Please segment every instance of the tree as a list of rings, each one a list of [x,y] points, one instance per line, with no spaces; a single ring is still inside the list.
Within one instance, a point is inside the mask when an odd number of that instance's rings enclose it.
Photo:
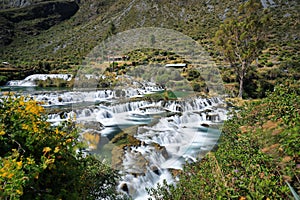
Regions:
[[[116,27],[114,23],[112,22],[110,22],[109,26],[106,33],[105,38],[106,39],[110,37],[111,37],[111,36],[116,34]]]
[[[244,79],[246,74],[250,68],[251,63],[258,57],[265,45],[265,39],[269,18],[266,11],[262,9],[260,2],[256,0],[250,0],[240,5],[238,11],[230,15],[219,28],[215,35],[215,43],[219,48],[223,54],[225,58],[235,70],[237,77],[239,81],[239,90],[238,97],[242,98],[243,92],[243,87]]]

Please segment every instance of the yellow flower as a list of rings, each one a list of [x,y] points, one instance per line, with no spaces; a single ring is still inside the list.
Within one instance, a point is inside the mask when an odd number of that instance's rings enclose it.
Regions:
[[[1,175],[3,177],[1,178],[5,178],[8,174],[9,173],[5,172]]]
[[[22,195],[24,193],[20,190],[16,190],[16,192],[18,195]]]
[[[44,113],[44,110],[42,106],[36,105],[38,104],[34,101],[31,101],[27,102],[25,109],[27,111],[33,114],[38,115],[40,115],[43,111]]]
[[[33,130],[36,134],[39,130],[36,123],[33,123]]]
[[[27,158],[27,162],[30,166],[30,164],[34,164],[35,163],[34,159],[30,158]]]
[[[3,169],[4,168],[10,168],[11,166],[11,164],[9,160],[4,160],[3,164],[4,163]]]
[[[5,131],[3,130],[0,131],[0,136],[5,135]]]
[[[59,147],[55,147],[54,153],[60,152],[58,151],[60,150]]]
[[[26,124],[22,124],[22,129],[27,130],[29,130],[29,126]]]
[[[14,175],[15,174],[11,173],[6,177],[9,179],[11,179]]]
[[[17,162],[17,166],[19,166],[16,168],[21,169],[22,167],[22,161],[18,161],[20,162]]]
[[[47,159],[45,162],[46,165],[49,165],[54,163],[55,161],[55,159]]]
[[[44,147],[43,150],[44,153],[46,153],[52,150],[51,149],[50,147]]]
[[[69,138],[69,139],[66,140],[66,143],[69,143],[73,140]]]

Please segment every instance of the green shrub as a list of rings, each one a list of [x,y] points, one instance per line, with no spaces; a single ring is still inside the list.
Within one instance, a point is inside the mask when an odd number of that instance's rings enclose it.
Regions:
[[[0,85],[2,85],[6,84],[7,80],[8,82],[8,77],[6,76],[1,76],[0,74]]]
[[[17,98],[11,96],[1,99],[0,104],[0,199],[68,199],[95,199],[111,197],[117,197],[115,186],[117,182],[118,173],[92,156],[83,156],[80,150],[83,146],[82,142],[79,142],[79,135],[74,123],[70,121],[57,127],[54,127],[46,121],[46,116],[43,108],[37,102],[23,97]]]
[[[190,81],[194,80],[200,77],[200,72],[197,70],[191,69],[193,70],[189,70],[188,73],[188,75],[187,80]]]
[[[272,67],[274,64],[271,62],[267,62],[266,65],[268,67]]]

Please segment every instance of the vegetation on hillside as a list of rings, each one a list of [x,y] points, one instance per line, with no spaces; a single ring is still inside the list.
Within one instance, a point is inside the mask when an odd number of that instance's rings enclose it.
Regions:
[[[80,141],[78,132],[71,121],[54,128],[46,119],[43,107],[36,102],[27,98],[22,97],[16,98],[11,96],[0,99],[0,199],[79,199],[117,198],[116,188],[118,173],[92,156],[84,156],[80,149],[84,146]]]
[[[4,80],[25,78],[26,74],[39,73],[40,71],[57,73],[62,72],[75,73],[86,55],[103,40],[112,34],[139,27],[161,27],[173,29],[191,37],[200,43],[216,61],[218,67],[222,68],[222,75],[227,89],[233,96],[238,94],[238,78],[232,69],[227,68],[228,64],[213,45],[213,38],[221,23],[236,12],[238,7],[242,2],[238,0],[221,2],[215,1],[195,0],[184,2],[180,0],[172,1],[165,0],[159,1],[134,1],[104,0],[98,1],[96,0],[76,1],[80,8],[72,18],[57,23],[52,23],[55,16],[51,15],[45,18],[21,21],[16,23],[8,20],[0,20],[4,37],[9,36],[12,41],[7,45],[1,45],[0,62],[10,62],[14,70],[8,72],[7,66],[0,64],[0,74]],[[299,1],[292,0],[286,1],[274,0],[276,6],[272,6],[265,9],[273,20],[269,31],[265,32],[267,38],[265,47],[254,65],[245,76],[245,88],[244,97],[252,98],[265,96],[264,91],[274,86],[276,81],[289,78],[299,79],[299,36]],[[20,9],[4,10],[0,13],[12,13],[14,17],[19,15],[25,10],[30,14],[30,6]],[[51,22],[53,26],[48,29],[40,29],[35,25],[39,20]],[[38,1],[31,1],[37,3],[33,6],[42,6]],[[133,61],[144,59],[140,57]]]
[[[256,60],[261,53],[265,44],[265,39],[269,24],[268,14],[262,9],[262,5],[258,2],[254,0],[250,0],[239,7],[237,12],[231,16],[227,18],[216,33],[215,42],[219,47],[224,55],[225,59],[230,63],[230,67],[234,69],[236,75],[239,82],[239,88],[238,97],[243,98],[244,80],[246,75],[249,71],[251,67],[252,62]]]
[[[164,184],[155,189],[148,190],[151,195],[157,199],[292,199],[293,195],[287,184],[288,182],[299,195],[300,191],[300,146],[299,142],[300,132],[300,95],[299,82],[289,82],[275,87],[274,91],[270,92],[267,98],[257,101],[253,101],[246,103],[235,112],[232,113],[232,118],[225,122],[222,135],[221,140],[215,152],[209,153],[205,158],[198,162],[186,166],[184,170],[179,176],[179,180],[177,186]]]

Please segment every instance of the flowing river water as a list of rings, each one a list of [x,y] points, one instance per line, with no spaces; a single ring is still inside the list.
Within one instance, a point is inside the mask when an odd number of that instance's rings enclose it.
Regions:
[[[28,95],[37,100],[43,102],[43,106],[49,110],[48,119],[54,126],[68,119],[76,119],[81,131],[82,138],[86,139],[89,146],[86,151],[90,153],[98,154],[108,162],[121,173],[118,189],[134,199],[147,199],[146,188],[152,188],[166,179],[168,183],[174,183],[175,179],[172,175],[172,170],[181,170],[185,162],[192,162],[202,157],[215,146],[221,133],[219,129],[227,116],[227,105],[221,97],[214,97],[206,98],[195,95],[189,96],[189,98],[179,98],[171,100],[158,100],[144,99],[145,95],[158,93],[164,90],[153,83],[147,83],[138,88],[124,88],[120,91],[114,90],[83,91],[50,89],[42,90],[26,82],[10,82],[7,87],[2,87],[2,91],[12,90],[23,95]],[[131,136],[138,143],[131,145],[119,145],[113,142],[119,135],[124,133]]]

